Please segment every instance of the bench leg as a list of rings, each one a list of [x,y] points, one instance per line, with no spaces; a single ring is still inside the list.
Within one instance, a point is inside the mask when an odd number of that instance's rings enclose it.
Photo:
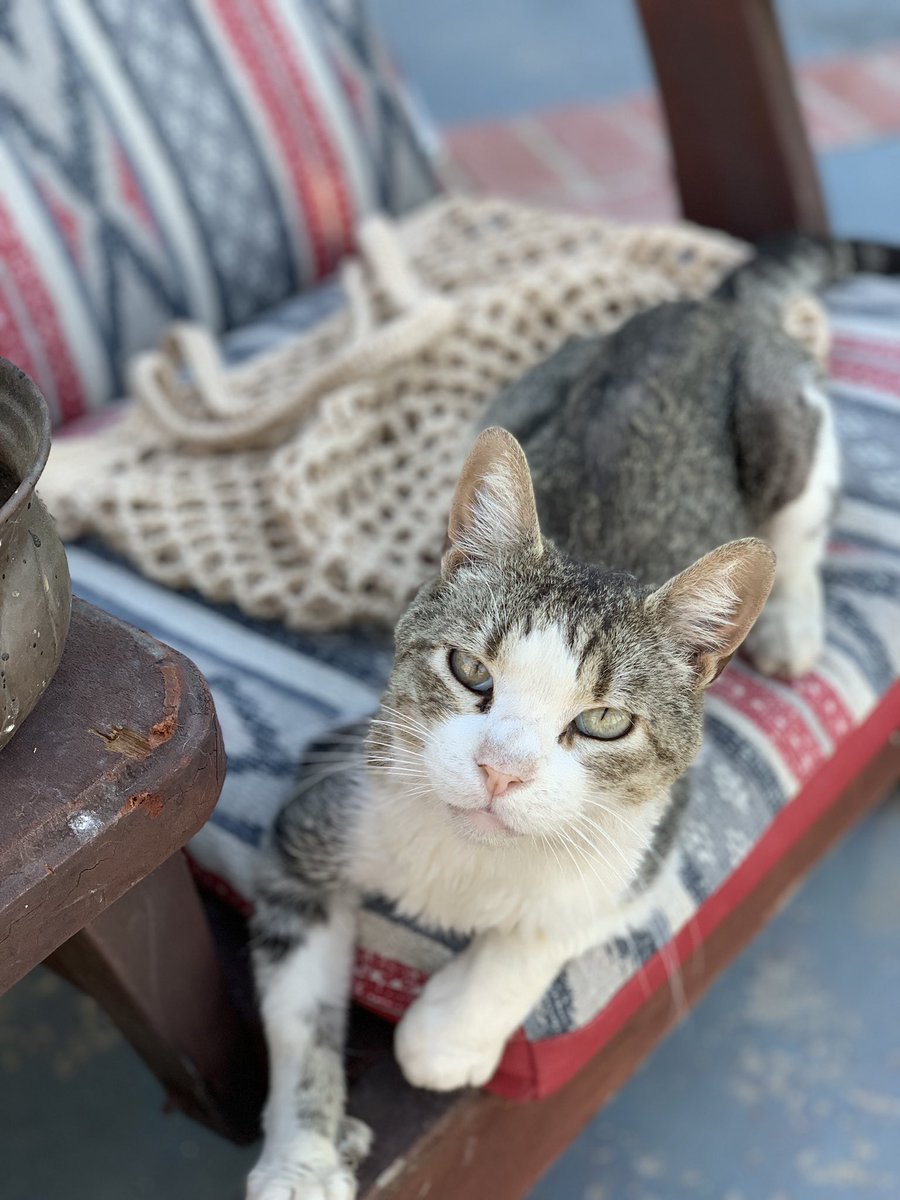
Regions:
[[[683,214],[692,221],[750,239],[795,230],[810,233],[827,233],[827,216],[816,169],[771,0],[637,0],[665,109]]]
[[[208,922],[184,856],[179,852],[48,957],[46,965],[98,1001],[165,1088],[171,1105],[234,1141],[245,1142],[255,1138],[264,1084],[263,1058],[257,1032],[243,1025],[229,998]]]

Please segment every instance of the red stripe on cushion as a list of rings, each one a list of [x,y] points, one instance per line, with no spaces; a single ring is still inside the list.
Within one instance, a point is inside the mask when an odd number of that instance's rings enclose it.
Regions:
[[[851,360],[839,360],[834,363],[831,375],[832,380],[845,383],[862,385],[885,394],[895,399],[900,399],[900,371],[884,368],[872,362],[859,362]]]
[[[843,743],[801,791],[781,811],[739,867],[703,905],[665,949],[648,961],[639,973],[631,978],[591,1022],[579,1029],[530,1045],[519,1034],[510,1044],[488,1090],[512,1100],[541,1099],[559,1089],[629,1021],[645,1004],[647,983],[654,992],[667,983],[673,960],[681,967],[703,941],[707,940],[727,915],[744,900],[773,867],[834,804],[859,771],[877,753],[900,724],[900,681],[887,692],[874,712]]]
[[[12,281],[5,278],[0,265],[0,354],[15,364],[37,383],[38,379],[38,372],[22,330],[18,322],[16,314],[20,305],[15,304],[8,292],[14,292]],[[0,233],[0,262],[2,262],[2,233]]]
[[[280,145],[300,209],[302,221],[309,234],[316,277],[327,275],[351,247],[353,240],[353,217],[339,155],[295,58],[290,41],[267,0],[255,0],[252,9],[240,0],[216,0],[215,6],[225,30],[250,77]]]
[[[828,736],[836,742],[842,738],[853,728],[854,722],[853,715],[844,703],[842,698],[834,689],[829,682],[814,671],[792,684],[792,691],[798,695],[809,709],[814,713],[819,724]]]
[[[423,987],[429,976],[426,972],[384,957],[362,947],[357,947],[353,983],[353,997],[356,1002],[379,1015],[397,1021]]]
[[[59,322],[55,306],[25,243],[20,236],[10,213],[0,200],[0,261],[8,278],[15,281],[16,291],[21,300],[33,328],[34,342],[42,346],[51,378],[30,358],[28,368],[21,357],[15,358],[7,347],[7,333],[3,331],[0,351],[27,371],[55,405],[58,417],[67,419],[80,415],[87,408],[80,380]],[[20,328],[18,336],[23,336]]]
[[[37,188],[72,256],[79,266],[83,266],[83,258],[84,248],[81,241],[81,224],[75,211],[56,194],[49,182],[42,180],[37,182]]]
[[[143,227],[158,238],[159,231],[140,183],[124,148],[120,143],[113,146],[113,160],[121,199]]]
[[[784,698],[736,662],[714,685],[716,696],[752,722],[778,754],[788,769],[799,782],[804,782],[825,756],[825,752],[801,714]]]
[[[842,336],[836,339],[832,348],[830,371],[831,378],[837,381],[865,386],[900,399],[900,348],[895,339],[888,342],[849,336]]]
[[[896,333],[885,333],[882,338],[875,334],[867,337],[846,333],[838,333],[834,339],[832,347],[832,356],[844,358],[857,354],[873,357],[877,357],[900,367],[900,344],[896,341]]]

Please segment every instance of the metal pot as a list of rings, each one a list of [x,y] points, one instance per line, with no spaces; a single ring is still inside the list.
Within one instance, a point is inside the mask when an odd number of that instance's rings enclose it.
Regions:
[[[6,359],[0,358],[0,748],[16,733],[49,684],[62,656],[70,619],[71,589],[65,552],[54,525],[34,489],[46,463],[50,446],[50,418],[44,399],[27,376]]]

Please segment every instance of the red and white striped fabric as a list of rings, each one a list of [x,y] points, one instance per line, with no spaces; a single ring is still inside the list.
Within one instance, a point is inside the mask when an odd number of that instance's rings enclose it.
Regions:
[[[6,0],[0,10],[0,353],[25,369],[44,393],[58,422],[109,400],[122,388],[122,368],[130,355],[153,344],[173,317],[193,317],[217,329],[231,328],[329,273],[350,248],[359,215],[378,207],[398,213],[433,191],[432,169],[401,92],[356,5],[337,0],[72,0]]]

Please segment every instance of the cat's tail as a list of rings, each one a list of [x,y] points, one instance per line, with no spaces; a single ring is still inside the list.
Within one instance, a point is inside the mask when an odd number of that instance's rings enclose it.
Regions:
[[[715,296],[742,301],[773,298],[797,291],[820,291],[852,275],[863,273],[886,275],[900,275],[900,246],[862,240],[798,234],[789,234],[763,241],[757,246],[754,256],[730,273],[717,288]]]

